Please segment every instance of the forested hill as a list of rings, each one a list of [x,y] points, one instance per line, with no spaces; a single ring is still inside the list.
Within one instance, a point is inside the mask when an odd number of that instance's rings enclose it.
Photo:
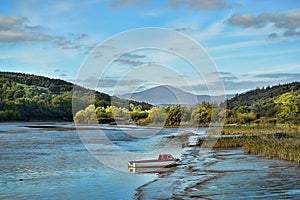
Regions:
[[[73,84],[63,80],[57,79],[52,79],[47,77],[21,73],[4,72],[0,72],[0,78],[4,79],[10,82],[14,82],[18,84],[22,84],[27,86],[48,88],[49,92],[53,94],[59,94],[62,92],[67,91],[71,91],[73,88]]]
[[[300,90],[300,82],[294,82],[290,83],[281,85],[280,84],[272,87],[268,86],[265,88],[258,88],[254,90],[249,91],[245,93],[237,95],[231,99],[227,100],[227,108],[232,109],[235,107],[246,106],[250,106],[258,102],[260,102],[267,99],[277,97],[285,93]]]
[[[140,124],[146,124],[152,122],[159,123],[163,123],[166,117],[166,124],[171,126],[180,124],[181,121],[187,124],[191,121],[194,124],[203,126],[207,125],[212,114],[212,110],[216,105],[203,102],[193,107],[170,106],[165,108],[153,107],[149,104],[112,97],[106,94],[83,88],[62,80],[33,75],[18,73],[0,72],[0,122],[3,121],[73,121],[73,114],[72,109],[77,115],[77,120],[82,122],[81,118],[86,116],[90,111],[90,104],[95,104],[98,122],[105,123],[113,121],[112,113],[122,119],[126,116],[130,116],[132,119]],[[226,116],[225,124],[241,124],[264,121],[268,120],[274,122],[286,122],[299,123],[300,119],[300,82],[294,82],[292,83],[257,89],[238,95],[231,99],[224,102],[228,104],[227,109],[224,107],[219,108],[219,111],[215,109],[214,112],[218,112],[217,116]],[[72,100],[79,102],[78,107],[72,107]],[[73,99],[73,87],[77,87],[76,94],[76,98]],[[90,93],[95,94],[95,99],[91,99]],[[111,98],[114,98],[114,105],[111,105]]]
[[[21,121],[40,120],[56,120],[73,121],[72,102],[73,92],[72,92],[74,85],[66,81],[34,75],[20,73],[4,72],[0,72],[0,121],[12,121],[17,120]],[[77,86],[74,86],[79,88],[82,94],[76,100],[82,103],[82,107],[74,108],[78,110],[82,109],[93,101],[88,95],[90,92],[94,93],[94,91]],[[110,105],[112,97],[106,94],[98,92],[95,92],[95,106],[101,106],[105,107]],[[130,104],[139,105],[143,109],[148,109],[152,107],[149,104],[130,101],[114,97],[114,105],[122,107]]]

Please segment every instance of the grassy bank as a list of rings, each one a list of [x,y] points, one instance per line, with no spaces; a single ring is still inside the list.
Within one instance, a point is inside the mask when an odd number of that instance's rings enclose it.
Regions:
[[[297,135],[299,133],[300,135],[300,127],[299,125],[287,124],[278,124],[274,125],[270,124],[260,125],[253,124],[249,125],[228,125],[221,128],[211,129],[207,131],[207,134],[216,135],[260,135],[286,133],[293,135]]]
[[[219,138],[213,148],[236,148],[241,147],[245,153],[260,155],[270,158],[278,158],[289,161],[300,163],[300,134],[299,127],[295,126],[280,125],[274,126],[269,126],[236,126],[226,127],[222,130],[218,129],[212,130],[209,131],[209,134],[214,134],[231,135],[238,134],[243,136],[235,137],[236,136]],[[197,146],[201,146],[203,144],[203,140],[199,140]]]
[[[286,134],[276,134],[272,135],[267,135],[252,137],[246,137],[246,138],[243,145],[243,151],[250,154],[254,154],[261,155],[265,156],[269,158],[278,158],[283,159],[289,161],[293,161],[299,163],[300,163],[300,137],[298,136],[294,136]]]

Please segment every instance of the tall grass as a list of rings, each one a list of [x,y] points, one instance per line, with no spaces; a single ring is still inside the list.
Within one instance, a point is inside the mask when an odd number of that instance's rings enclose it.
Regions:
[[[261,155],[270,158],[278,158],[289,161],[292,161],[300,164],[300,131],[299,126],[293,126],[284,124],[286,125],[267,126],[236,126],[226,127],[222,130],[218,129],[213,130],[209,130],[208,134],[231,135],[238,134],[243,136],[220,137],[213,148],[234,148],[241,147],[245,153],[252,154]],[[199,139],[197,146],[202,146],[204,139]]]
[[[255,135],[270,134],[283,133],[296,134],[300,133],[300,127],[299,125],[287,124],[279,124],[273,125],[269,124],[259,125],[253,124],[251,125],[236,125],[226,126],[221,128],[211,129],[207,131],[207,134],[216,135],[233,135],[237,134],[242,135]]]
[[[189,145],[192,146],[200,146],[204,148],[211,147],[212,144],[215,143],[214,146],[214,148],[236,148],[243,147],[244,141],[245,140],[241,137],[232,137],[220,138],[216,140],[215,138],[211,138],[211,140],[208,136],[208,138],[203,138],[199,139],[196,145]]]
[[[265,156],[269,158],[278,158],[289,161],[293,161],[299,163],[300,163],[300,138],[296,136],[278,137],[277,137],[273,135],[265,135],[263,136],[249,137],[245,137],[245,139],[243,143],[243,151],[250,154],[254,154],[261,155]]]

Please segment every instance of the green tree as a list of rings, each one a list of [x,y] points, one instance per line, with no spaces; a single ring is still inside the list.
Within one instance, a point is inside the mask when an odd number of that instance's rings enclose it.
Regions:
[[[280,118],[294,118],[299,117],[300,111],[300,102],[299,104],[300,98],[300,92],[289,92],[284,94],[283,94],[276,98],[274,101],[278,109],[277,115],[276,116]]]
[[[75,115],[73,119],[76,124],[81,124],[86,123],[85,111],[83,110],[79,110],[81,111],[78,111]]]
[[[191,107],[190,107],[185,106],[181,107],[181,122],[187,123],[191,123],[192,115],[193,108]]]
[[[85,113],[86,123],[91,124],[96,124],[97,122],[97,118],[95,110],[95,106],[94,105],[90,105],[85,109]]]
[[[150,123],[157,124],[164,124],[166,121],[166,112],[165,108],[157,106],[154,107],[153,106],[149,112],[148,118],[149,118]]]
[[[96,113],[97,119],[106,118],[107,118],[107,113],[106,115],[105,108],[103,107],[97,107],[95,111]]]
[[[207,126],[210,122],[212,111],[211,105],[207,102],[203,102],[200,104],[196,105],[192,112],[192,118],[195,124],[201,126]]]
[[[170,106],[172,107],[167,107],[166,110],[167,114],[166,119],[166,123],[164,123],[168,126],[179,126],[181,121],[181,107],[179,106]]]
[[[130,116],[129,111],[129,110],[125,108],[121,108],[114,106],[108,106],[105,110],[106,113],[109,118],[124,118],[129,119]]]
[[[95,106],[91,104],[83,110],[78,111],[75,115],[73,119],[75,123],[84,124],[96,124],[97,122],[97,118],[96,113]]]
[[[274,102],[274,98],[270,98],[258,102],[252,105],[251,108],[252,112],[255,113],[256,117],[258,118],[265,117],[272,118],[276,117],[276,113],[278,112],[278,109],[275,103]]]

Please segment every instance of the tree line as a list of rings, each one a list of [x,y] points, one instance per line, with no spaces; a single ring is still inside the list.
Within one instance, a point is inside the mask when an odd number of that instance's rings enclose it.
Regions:
[[[106,107],[111,105],[112,98],[116,106],[120,107],[128,105],[131,103],[134,105],[140,105],[142,109],[151,109],[151,104],[130,101],[107,95],[107,94],[84,88],[62,80],[56,79],[52,79],[45,77],[20,73],[0,72],[0,121],[30,121],[34,120],[41,121],[49,120],[58,121],[73,121],[73,112],[76,113],[82,109],[83,109],[92,103],[99,107]],[[96,98],[90,99],[91,93]],[[75,101],[78,106],[73,106],[73,102]],[[73,91],[77,91],[74,98]]]
[[[287,122],[296,124],[300,122],[300,83],[296,82],[259,89],[260,88],[239,95],[218,105],[214,103],[203,102],[194,106],[182,106],[178,105],[163,107],[157,106],[153,106],[147,103],[127,100],[112,96],[92,90],[84,88],[62,80],[33,75],[18,73],[0,72],[0,121],[11,121],[18,120],[22,121],[35,120],[55,120],[74,121],[78,123],[133,123],[141,125],[188,126],[207,126],[211,123],[216,124],[224,122],[228,124],[267,123],[282,123]],[[91,99],[89,94],[93,94],[95,98]]]
[[[248,124],[253,123],[257,124],[266,123],[270,124],[283,123],[289,123],[296,124],[300,123],[300,90],[297,91],[287,92],[276,97],[263,99],[248,106],[236,106],[232,108],[213,103],[203,102],[194,106],[166,106],[168,107],[155,106],[147,110],[143,110],[138,106],[130,104],[129,108],[125,107],[118,107],[112,106],[102,107],[104,106],[95,107],[95,105],[89,105],[87,108],[80,111],[74,116],[74,121],[77,123],[113,123],[117,121],[117,123],[134,123],[140,125],[161,125],[169,127],[180,126],[207,126],[210,124],[216,125],[227,124]]]

